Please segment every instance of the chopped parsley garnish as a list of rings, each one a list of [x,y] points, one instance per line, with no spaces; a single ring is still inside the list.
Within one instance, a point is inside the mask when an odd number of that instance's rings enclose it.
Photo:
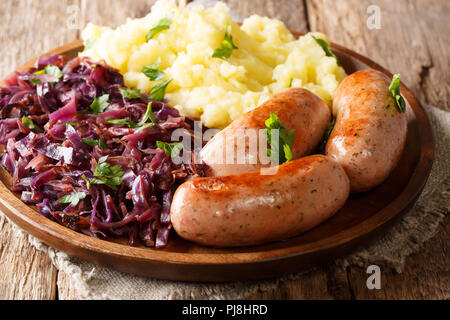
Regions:
[[[119,90],[123,97],[130,99],[140,99],[142,96],[141,92],[139,89],[125,88],[119,88]]]
[[[141,126],[134,131],[134,133],[138,133],[146,129],[155,125],[154,123],[150,123],[146,124],[142,126]]]
[[[163,100],[165,95],[165,91],[167,87],[172,80],[173,79],[168,79],[156,85],[152,88],[150,93],[148,97],[150,100],[161,101]]]
[[[142,68],[142,72],[151,80],[154,81],[161,80],[163,79],[165,74],[164,72],[159,70],[159,69],[161,66],[161,58],[159,57],[157,61],[152,64],[145,66]]]
[[[151,101],[148,105],[147,110],[142,119],[139,123],[136,123],[128,119],[106,119],[106,122],[111,124],[120,125],[126,125],[130,128],[139,128],[134,132],[136,133],[141,131],[151,126],[156,125],[157,121],[152,111],[152,105]],[[146,122],[149,118],[152,122],[153,123],[146,124]]]
[[[396,102],[396,106],[399,112],[405,112],[406,108],[406,104],[404,99],[403,98],[400,93],[400,74],[394,74],[392,81],[389,87],[389,90],[394,98]]]
[[[90,109],[94,115],[95,113],[96,115],[101,113],[104,112],[109,105],[109,95],[107,94],[105,94],[99,97],[96,97],[90,106]]]
[[[95,178],[94,178],[89,181],[85,175],[81,177],[86,181],[88,190],[93,184],[102,184],[107,186],[116,191],[121,184],[124,173],[123,169],[121,165],[117,165],[111,166],[107,161],[108,156],[104,156],[98,160],[98,164],[95,170],[94,174]]]
[[[61,124],[64,126],[68,126],[69,125],[73,126],[77,126],[80,124],[76,122],[68,122],[70,123],[65,122]]]
[[[48,74],[53,76],[59,79],[63,76],[63,74],[62,72],[57,66],[53,65],[47,65],[45,68],[45,72]]]
[[[138,127],[143,126],[147,121],[149,119],[151,120],[153,124],[156,124],[157,121],[156,118],[153,113],[152,108],[152,102],[149,102],[147,108],[146,112],[143,117],[141,121],[137,124]]]
[[[212,57],[217,58],[223,59],[228,58],[231,56],[233,50],[238,48],[233,42],[231,34],[228,32],[229,26],[227,22],[226,29],[224,39],[221,43],[219,47],[220,48],[215,49],[214,54],[213,52]]]
[[[316,43],[320,45],[325,52],[326,56],[335,58],[338,65],[338,66],[342,66],[341,65],[338,59],[334,53],[333,53],[329,47],[329,43],[326,41],[322,39],[312,36],[312,37],[316,42]]]
[[[90,189],[91,185],[90,181],[89,180],[84,173],[82,176],[83,180],[85,180],[87,187],[87,189]]]
[[[58,199],[57,203],[64,204],[69,204],[69,202],[72,207],[76,207],[80,201],[86,198],[86,194],[83,192],[79,192],[68,195],[61,197],[63,198]]]
[[[137,126],[138,125],[134,122],[128,119],[106,119],[106,122],[111,124],[120,125],[126,125],[130,128],[136,128]]]
[[[177,157],[180,153],[183,148],[183,144],[181,142],[169,143],[164,142],[160,141],[157,141],[156,144],[157,148],[158,148],[165,151],[166,155],[170,157]]]
[[[33,74],[37,75],[41,74],[45,74],[46,72],[46,70],[44,69],[40,69],[42,70],[39,70],[33,73]]]
[[[38,75],[46,74],[50,75],[54,77],[58,80],[62,77],[63,77],[63,73],[62,72],[57,66],[53,65],[48,65],[43,69],[39,70],[33,73],[33,74]],[[35,85],[40,83],[41,81],[40,79],[36,78],[32,78],[30,81]]]
[[[30,119],[24,116],[23,115],[22,120],[23,125],[32,130],[36,129],[36,127],[33,121]]]
[[[172,18],[168,17],[166,17],[162,19],[154,26],[153,26],[147,34],[146,36],[146,40],[147,42],[151,40],[154,36],[163,31],[169,29],[171,24],[172,24]]]
[[[93,146],[98,146],[100,149],[105,150],[107,149],[107,147],[105,143],[101,139],[99,140],[88,138],[82,138],[82,142],[90,146],[95,147]]]
[[[275,113],[271,112],[270,116],[265,122],[267,134],[268,144],[270,147],[267,151],[269,157],[273,158],[278,157],[279,165],[292,160],[292,147],[295,141],[295,133],[293,129],[288,133],[285,127]],[[278,130],[279,136],[279,141],[274,141],[272,138],[273,134],[272,133],[273,130]]]

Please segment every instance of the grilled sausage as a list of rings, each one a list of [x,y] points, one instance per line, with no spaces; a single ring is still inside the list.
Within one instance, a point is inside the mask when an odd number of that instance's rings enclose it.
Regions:
[[[257,108],[244,114],[211,139],[200,152],[200,157],[210,168],[207,176],[218,176],[236,174],[258,170],[263,167],[268,167],[272,164],[268,160],[266,151],[267,138],[258,139],[255,143],[250,143],[249,136],[260,137],[259,133],[266,128],[265,120],[269,118],[271,111],[277,115],[288,131],[295,130],[295,142],[292,148],[293,159],[297,159],[312,152],[319,143],[331,119],[331,113],[325,102],[309,91],[301,88],[292,88],[275,95],[269,100]],[[259,146],[259,141],[263,141],[264,146]],[[238,156],[242,156],[240,162]]]
[[[244,174],[215,177],[196,178],[183,183],[175,193],[171,207],[171,221],[176,232],[183,238],[206,246],[225,247],[254,245],[289,238],[314,227],[329,218],[343,206],[349,194],[349,183],[348,178],[341,166],[331,158],[321,155],[313,155],[280,165],[276,175],[262,175],[257,171]]]
[[[349,177],[351,186],[351,192],[360,192],[367,191],[383,182],[393,170],[402,155],[407,135],[407,120],[405,112],[401,113],[396,107],[396,103],[389,90],[390,79],[382,73],[374,70],[363,70],[354,73],[344,79],[338,88],[333,101],[333,112],[336,117],[336,123],[326,146],[326,154],[335,159],[344,169]]]

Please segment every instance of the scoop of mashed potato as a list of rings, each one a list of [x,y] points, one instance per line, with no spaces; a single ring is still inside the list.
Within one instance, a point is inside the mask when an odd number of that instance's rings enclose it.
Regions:
[[[296,39],[281,21],[253,15],[245,20],[241,26],[233,22],[229,15],[229,8],[223,3],[217,3],[214,7],[206,9],[200,5],[188,10],[171,0],[160,0],[153,7],[151,11],[146,17],[139,19],[130,19],[124,24],[115,29],[88,24],[82,34],[86,49],[82,54],[96,60],[104,60],[123,74],[127,86],[147,92],[160,81],[152,81],[142,72],[142,68],[162,59],[160,70],[165,73],[165,79],[173,79],[166,90],[166,96],[181,114],[193,119],[200,119],[205,126],[212,128],[223,128],[244,113],[256,107],[268,99],[274,94],[291,86],[305,88],[315,93],[330,105],[337,87],[346,75],[333,57],[328,57],[312,36],[326,40],[326,36],[320,33],[308,34]],[[227,25],[233,42],[239,48],[234,50],[229,58],[220,59],[212,57],[214,50],[219,47],[224,39]],[[150,40],[146,40],[147,34],[162,18],[170,17],[172,21],[169,28],[160,32]]]

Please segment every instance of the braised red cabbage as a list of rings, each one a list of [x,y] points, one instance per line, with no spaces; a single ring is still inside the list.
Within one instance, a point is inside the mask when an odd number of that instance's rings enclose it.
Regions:
[[[94,237],[128,236],[131,246],[140,242],[147,246],[165,247],[171,229],[170,216],[170,206],[175,189],[183,182],[191,178],[204,175],[204,165],[184,164],[175,165],[163,150],[157,148],[156,141],[171,143],[172,131],[182,127],[192,133],[192,123],[164,102],[149,100],[145,93],[139,98],[126,98],[122,93],[124,88],[123,78],[117,71],[104,63],[78,57],[69,61],[61,54],[39,59],[34,67],[23,73],[15,72],[4,81],[6,87],[0,88],[0,143],[3,147],[1,163],[11,174],[13,182],[12,190],[21,193],[21,199],[28,204],[36,205],[42,215],[72,229]],[[139,131],[128,124],[138,124],[146,113],[150,101],[156,124]]]

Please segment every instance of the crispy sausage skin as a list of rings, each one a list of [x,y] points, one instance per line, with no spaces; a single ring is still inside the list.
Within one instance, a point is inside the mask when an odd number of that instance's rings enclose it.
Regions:
[[[393,170],[402,155],[407,135],[407,120],[405,112],[401,113],[396,107],[396,103],[389,90],[390,79],[382,73],[374,70],[363,70],[354,73],[345,78],[338,88],[333,101],[333,112],[336,117],[336,123],[326,146],[326,154],[336,160],[345,170],[350,180],[351,192],[360,192],[367,191],[383,182]]]
[[[259,136],[260,129],[266,129],[265,120],[269,118],[271,111],[277,115],[288,131],[295,130],[295,141],[292,150],[294,160],[312,152],[320,141],[331,119],[331,113],[325,102],[314,94],[307,90],[299,88],[292,88],[275,95],[269,100],[257,108],[244,114],[212,138],[200,152],[200,157],[210,168],[207,176],[218,176],[236,174],[258,170],[263,167],[269,167],[271,163],[262,164],[260,160],[267,155],[262,154],[259,144],[259,140],[253,144],[254,148],[250,147],[249,140],[244,137],[243,131],[246,130],[254,133],[254,137]],[[243,154],[244,161],[238,161],[237,154]],[[267,139],[260,139],[265,143]]]
[[[347,199],[350,187],[348,178],[341,166],[329,157],[321,155],[313,155],[280,165],[278,173],[274,175],[261,175],[259,171],[243,174],[218,177],[195,178],[182,184],[175,193],[171,208],[171,221],[176,232],[183,238],[203,245],[217,247],[230,247],[254,245],[289,238],[314,227],[329,218],[343,206]]]

